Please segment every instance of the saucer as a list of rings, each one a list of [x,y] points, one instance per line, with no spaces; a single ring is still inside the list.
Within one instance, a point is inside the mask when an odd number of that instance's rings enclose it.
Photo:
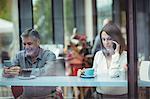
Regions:
[[[24,80],[35,79],[37,77],[33,75],[29,76],[31,77],[18,76],[18,79]]]
[[[81,78],[92,78],[96,77],[96,75],[80,75]]]

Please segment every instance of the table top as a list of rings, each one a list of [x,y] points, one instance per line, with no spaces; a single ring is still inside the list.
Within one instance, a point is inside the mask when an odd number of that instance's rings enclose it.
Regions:
[[[25,80],[20,79],[17,77],[13,78],[9,78],[1,77],[0,75],[0,86],[10,86],[8,85],[13,86],[92,86],[94,87],[99,86],[116,87],[127,87],[128,83],[128,81],[127,80],[123,80],[120,78],[114,78],[106,77],[105,75],[103,76],[98,76],[94,78],[83,78],[76,76],[50,76],[36,77],[35,79]],[[139,80],[138,82],[138,86],[145,87],[146,87],[150,86],[150,80],[148,81]]]
[[[19,77],[11,78],[0,77],[0,86],[12,85],[13,86],[113,86],[118,87],[123,86],[127,86],[127,80],[122,80],[119,78],[112,78],[104,76],[102,77],[98,76],[94,78],[83,78],[76,76],[45,76],[41,77],[36,77],[35,79],[25,80],[24,80],[17,78]]]
[[[139,80],[138,82],[138,86],[143,87],[149,87],[150,85],[150,80],[148,81]]]

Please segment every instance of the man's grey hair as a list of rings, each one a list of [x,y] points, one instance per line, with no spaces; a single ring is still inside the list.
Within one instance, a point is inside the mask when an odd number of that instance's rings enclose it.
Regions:
[[[34,29],[28,29],[26,30],[21,34],[21,38],[30,37],[32,37],[34,40],[39,39],[40,41],[40,36],[38,32],[39,31],[37,31]]]

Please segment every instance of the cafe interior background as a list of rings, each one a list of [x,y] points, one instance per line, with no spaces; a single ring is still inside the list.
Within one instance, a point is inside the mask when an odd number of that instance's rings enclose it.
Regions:
[[[58,56],[61,55],[65,58],[65,53],[68,49],[69,42],[74,32],[80,35],[86,35],[86,41],[89,47],[88,48],[89,54],[93,45],[94,39],[97,34],[102,28],[103,21],[106,17],[110,19],[120,27],[123,36],[126,42],[128,54],[128,76],[128,92],[128,97],[132,99],[147,99],[149,96],[149,85],[141,86],[139,85],[138,80],[141,79],[149,81],[150,74],[143,70],[149,70],[149,64],[145,64],[144,66],[141,66],[141,62],[143,65],[145,61],[150,61],[150,34],[149,36],[150,28],[150,0],[0,0],[0,53],[7,51],[11,58],[20,50],[22,49],[21,41],[19,36],[26,28],[33,27],[39,31],[42,39],[41,42],[41,47],[51,50]],[[10,86],[2,86],[0,89],[0,97],[12,97]],[[148,79],[147,76],[144,75],[148,75]]]

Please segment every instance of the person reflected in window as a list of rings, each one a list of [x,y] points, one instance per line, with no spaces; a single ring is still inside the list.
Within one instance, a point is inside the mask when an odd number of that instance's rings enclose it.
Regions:
[[[102,50],[96,52],[94,59],[93,66],[95,73],[98,76],[102,76],[107,75],[107,77],[113,78],[117,78],[119,77],[123,79],[125,79],[127,62],[127,53],[125,50],[125,43],[120,30],[117,26],[117,25],[111,22],[112,23],[109,23],[104,26],[99,34],[100,40],[102,43]],[[103,99],[121,99],[119,98],[127,99],[127,88],[125,87],[97,87],[96,89],[97,95],[98,97],[96,98],[101,99],[103,96]]]
[[[48,73],[46,67],[49,61],[54,61],[56,58],[55,54],[52,52],[48,50],[45,50],[40,47],[40,36],[38,32],[34,29],[26,29],[21,35],[22,42],[23,44],[24,50],[20,51],[17,53],[15,58],[12,63],[13,66],[11,67],[4,67],[4,77],[14,77],[20,75],[23,68],[31,68],[35,71],[32,71],[31,74],[34,72],[34,75],[39,76],[43,75],[47,75],[45,73]],[[22,95],[17,98],[22,99],[53,99],[51,98],[58,99],[62,99],[61,90],[56,87],[44,87],[30,86],[32,87],[27,86],[25,87],[24,85]],[[50,75],[51,74],[47,74],[48,75]]]
[[[94,56],[97,51],[101,50],[102,46],[99,36],[99,33],[98,33],[95,38],[93,46],[91,50],[92,55]],[[107,23],[111,23],[113,21],[107,18],[105,20],[104,18],[103,25],[104,27]]]

